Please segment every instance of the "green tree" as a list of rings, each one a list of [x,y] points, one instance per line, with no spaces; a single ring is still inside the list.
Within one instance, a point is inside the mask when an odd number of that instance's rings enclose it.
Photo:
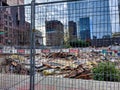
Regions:
[[[120,81],[120,71],[117,69],[116,68],[114,63],[110,62],[101,62],[103,63],[98,63],[100,64],[96,67],[92,69],[93,75],[94,80],[107,81]]]
[[[120,37],[120,32],[116,32],[112,34],[112,37]]]
[[[90,42],[86,41],[78,40],[74,40],[76,41],[71,41],[70,44],[71,47],[86,47],[90,46]]]

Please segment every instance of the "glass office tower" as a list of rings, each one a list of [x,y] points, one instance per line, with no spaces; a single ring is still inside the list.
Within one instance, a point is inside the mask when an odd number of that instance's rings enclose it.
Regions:
[[[79,21],[79,25],[78,23],[79,27],[80,32],[79,32],[81,40],[89,40],[90,38],[90,21],[89,17],[85,17],[87,18],[80,18]]]
[[[94,37],[98,38],[102,38],[106,36],[110,36],[111,38],[112,33],[118,31],[119,31],[119,20],[118,5],[118,1],[116,0],[79,0],[81,1],[71,2],[67,4],[68,6],[68,16],[69,14],[68,19],[69,21],[73,21],[77,23],[77,37],[80,39],[84,40],[88,38],[93,39]]]

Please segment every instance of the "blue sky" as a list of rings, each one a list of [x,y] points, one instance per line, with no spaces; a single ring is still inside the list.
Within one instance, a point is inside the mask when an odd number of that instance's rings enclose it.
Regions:
[[[32,1],[30,0],[25,0],[25,3],[30,3]]]

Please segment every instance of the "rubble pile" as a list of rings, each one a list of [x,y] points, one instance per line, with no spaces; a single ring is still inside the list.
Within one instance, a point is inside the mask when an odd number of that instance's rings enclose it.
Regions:
[[[80,79],[78,78],[87,79],[92,79],[91,69],[88,67],[84,65],[79,65],[78,67],[73,69],[69,69],[67,67],[67,70],[65,69],[67,71],[69,70],[69,73],[68,71],[67,74],[63,77],[68,78],[73,78]]]
[[[94,68],[97,64],[97,62],[88,62],[84,64],[83,64],[72,66],[72,64],[74,65],[74,63],[68,64],[69,65],[65,64],[67,65],[63,64],[65,65],[57,63],[49,62],[51,63],[43,64],[44,66],[44,68],[42,68],[43,75],[47,76],[48,75],[63,75],[63,77],[68,78],[73,78],[80,79],[78,78],[85,79],[92,79],[92,77],[91,70],[93,66]],[[60,62],[62,63],[62,61]]]
[[[115,57],[108,53],[106,54],[104,54],[98,51],[82,51],[82,50],[76,53],[64,52],[56,52],[42,53],[36,54],[35,59],[35,71],[40,74],[42,75],[49,76],[47,75],[57,76],[61,76],[65,78],[71,78],[80,79],[78,78],[85,79],[92,79],[92,68],[96,67],[100,62],[104,62],[107,61],[116,63],[117,67],[119,66],[120,69],[120,58]],[[0,67],[1,65],[3,70],[4,68],[5,73],[9,73],[24,74],[29,74],[30,68],[30,59],[29,55],[27,56],[15,55],[11,55],[7,58],[5,58],[5,59],[0,65]]]
[[[41,55],[44,56],[46,58],[53,58],[53,59],[57,58],[70,59],[76,59],[77,57],[76,56],[69,53],[62,52],[59,52],[55,53],[51,53],[44,55],[46,54]]]
[[[44,67],[47,67],[42,69],[43,75],[61,75],[66,78],[71,78],[80,79],[78,78],[85,79],[92,79],[92,68],[96,67],[100,62],[104,62],[108,61],[111,62],[110,60],[111,56],[109,55],[105,56],[102,54],[98,52],[93,51],[91,52],[78,52],[80,53],[76,55],[68,53],[60,54],[62,53],[51,53],[49,59],[49,60],[44,63],[43,64]],[[119,61],[118,59],[117,62]],[[65,58],[64,56],[65,54]]]
[[[22,74],[24,74],[22,75],[28,74],[29,70],[25,68],[25,64],[23,63],[25,59],[24,57],[16,55],[12,55],[9,57],[7,57],[3,60],[5,61],[2,61],[0,65],[1,67],[1,72],[8,73]]]

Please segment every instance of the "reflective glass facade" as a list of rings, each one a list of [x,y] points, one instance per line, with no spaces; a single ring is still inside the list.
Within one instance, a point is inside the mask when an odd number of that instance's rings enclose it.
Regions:
[[[113,32],[118,32],[119,30],[119,20],[118,5],[117,0],[83,0],[81,1],[82,0],[66,4],[68,5],[68,20],[72,20],[76,22],[77,22],[77,33],[78,38],[82,39],[83,36],[86,37],[83,35],[81,33],[81,26],[85,26],[83,21],[83,24],[81,21],[82,17],[84,19],[87,17],[89,17],[89,23],[86,28],[87,28],[89,24],[90,35],[91,37],[89,38],[93,39],[93,37],[100,38],[102,38],[107,35],[111,36]],[[88,35],[87,33],[86,35]]]
[[[81,40],[86,40],[90,39],[90,21],[89,17],[85,17],[87,18],[80,18],[79,21],[79,26],[80,34],[79,32]]]

